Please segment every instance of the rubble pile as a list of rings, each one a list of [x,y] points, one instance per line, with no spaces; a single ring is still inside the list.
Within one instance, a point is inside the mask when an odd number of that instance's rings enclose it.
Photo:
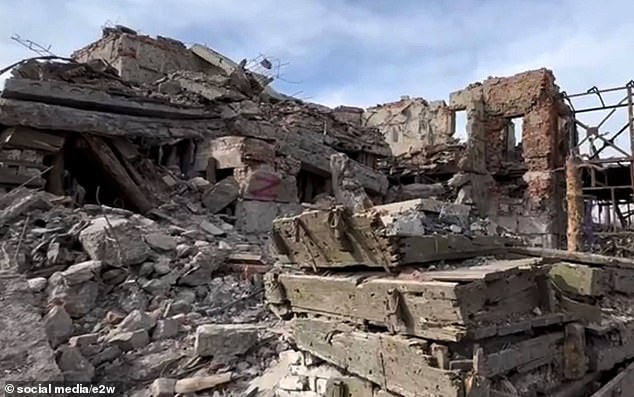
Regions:
[[[440,227],[427,233],[420,217],[412,221],[417,209],[429,216],[431,204],[440,206],[440,219],[451,214],[454,224],[470,219],[454,209],[462,206],[422,199],[385,205],[354,213],[339,208],[308,211],[294,217],[276,219],[272,238],[280,255],[275,269],[266,275],[266,301],[274,312],[288,320],[293,330],[293,345],[304,354],[326,362],[314,368],[291,368],[273,387],[277,396],[330,396],[340,392],[350,396],[560,396],[603,396],[620,389],[634,365],[612,380],[616,370],[631,363],[634,353],[627,345],[632,331],[630,287],[634,262],[615,258],[517,246],[518,242],[495,235],[456,235]],[[303,356],[291,352],[293,365],[303,364]],[[309,374],[320,373],[316,380]]]
[[[72,381],[118,382],[131,396],[136,391],[148,395],[151,385],[162,388],[173,377],[177,390],[197,391],[212,388],[210,377],[222,384],[227,395],[245,390],[250,379],[261,374],[284,347],[281,336],[284,331],[264,307],[262,274],[270,261],[265,241],[257,236],[244,236],[234,230],[234,226],[213,215],[180,216],[178,211],[167,212],[167,206],[157,209],[169,215],[170,222],[161,216],[154,220],[122,209],[93,205],[72,209],[70,199],[22,188],[3,195],[0,207],[2,243],[1,269],[3,330],[0,334],[2,379],[39,380],[44,379]],[[12,332],[28,332],[17,337]]]
[[[164,397],[178,395],[314,397],[509,397],[597,397],[622,395],[634,378],[632,259],[553,250],[565,234],[561,171],[567,151],[572,117],[550,70],[540,69],[505,78],[491,78],[451,94],[449,102],[407,98],[365,110],[344,105],[333,109],[280,94],[270,86],[273,66],[266,57],[236,62],[200,43],[188,48],[177,40],[143,35],[119,25],[102,29],[102,38],[73,53],[71,58],[39,57],[16,64],[0,95],[0,379],[118,382],[126,395]],[[629,242],[611,238],[598,252],[626,256]],[[455,140],[456,112],[466,111],[468,139],[464,144]],[[514,120],[523,117],[522,142],[517,142]]]

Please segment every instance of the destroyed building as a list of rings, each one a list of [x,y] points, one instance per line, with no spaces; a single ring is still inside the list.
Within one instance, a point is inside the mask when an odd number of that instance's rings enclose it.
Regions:
[[[574,174],[576,187],[565,161],[577,144],[575,110],[549,70],[541,69],[475,83],[437,102],[413,97],[367,109],[345,106],[331,108],[286,96],[272,89],[270,76],[197,43],[190,48],[172,38],[144,36],[127,27],[104,28],[102,38],[74,52],[70,59],[33,58],[14,64],[0,96],[0,286],[1,310],[0,355],[1,380],[116,381],[126,395],[163,397],[178,395],[314,397],[458,397],[617,396],[633,380],[632,260],[556,250],[579,237],[578,219],[587,187],[588,172]],[[466,114],[465,143],[458,139],[457,115]]]

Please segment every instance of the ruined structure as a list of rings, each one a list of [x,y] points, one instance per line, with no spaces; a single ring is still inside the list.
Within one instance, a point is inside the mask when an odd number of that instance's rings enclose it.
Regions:
[[[633,260],[583,253],[589,191],[602,200],[612,194],[611,218],[629,224],[617,203],[629,198],[619,186],[600,186],[595,179],[612,171],[591,172],[574,148],[579,145],[569,94],[560,93],[551,71],[541,69],[473,84],[442,101],[409,98],[365,110],[346,106],[330,108],[285,96],[272,89],[270,78],[201,44],[189,48],[174,39],[144,36],[122,26],[104,29],[101,39],[73,53],[73,60],[31,59],[17,64],[0,95],[0,347],[0,377],[75,381],[121,381],[129,395],[161,397],[211,392],[229,396],[328,397],[537,397],[624,396],[633,378]],[[457,113],[466,112],[465,144],[457,141]],[[552,249],[563,246],[568,231],[569,252]]]
[[[399,155],[410,152],[415,152],[425,148],[445,144],[454,143],[455,123],[455,115],[443,100],[429,103],[421,98],[412,99],[405,97],[399,101],[370,108],[363,113],[364,125],[373,126],[379,128],[390,146],[393,155]]]

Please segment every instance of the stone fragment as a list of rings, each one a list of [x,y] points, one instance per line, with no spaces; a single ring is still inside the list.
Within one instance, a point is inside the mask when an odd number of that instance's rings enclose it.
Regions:
[[[99,339],[99,333],[87,333],[89,334],[84,334],[71,337],[69,340],[69,345],[75,347],[79,347],[97,343]]]
[[[121,323],[117,326],[117,331],[121,332],[143,330],[148,331],[152,329],[156,324],[156,320],[143,311],[138,310],[134,310],[126,316]]]
[[[279,381],[278,386],[280,389],[290,391],[303,391],[308,385],[308,380],[305,376],[291,375],[287,375]]]
[[[153,249],[159,251],[172,251],[176,249],[177,243],[173,237],[163,233],[150,233],[145,236],[145,240],[148,245]]]
[[[216,271],[225,261],[228,256],[228,252],[224,250],[216,249],[212,247],[205,247],[200,250],[185,267],[185,272],[180,278],[178,283],[182,285],[195,286],[203,285],[208,283],[211,277],[212,273]]]
[[[93,379],[95,372],[94,366],[82,355],[78,348],[73,347],[66,345],[62,345],[57,352],[57,363],[63,374],[64,380],[67,382],[89,382]]]
[[[80,284],[72,285],[68,285],[63,281],[64,279],[61,273],[55,273],[49,278],[48,287],[48,303],[58,302],[62,302],[66,310],[71,317],[76,318],[81,317],[91,311],[94,307],[99,294],[99,287],[97,283],[93,281],[88,281]]]
[[[68,263],[72,261],[73,257],[69,251],[58,242],[51,242],[47,250],[47,261],[48,265],[52,266],[59,265],[63,265]]]
[[[171,286],[169,280],[165,278],[159,279],[153,279],[143,283],[142,286],[143,290],[155,296],[165,296],[169,293]]]
[[[113,310],[109,310],[106,314],[104,320],[107,324],[115,325],[120,323],[126,316],[126,314],[122,312],[115,309]]]
[[[154,264],[153,269],[155,274],[161,276],[162,276],[169,273],[172,269],[171,262],[170,258],[159,258],[159,260]]]
[[[144,262],[139,269],[139,276],[143,277],[148,276],[154,271],[154,263],[150,262]]]
[[[205,179],[206,178],[198,177],[194,177],[188,181],[188,183],[196,188],[201,193],[208,189],[212,186],[212,183]]]
[[[214,358],[238,356],[245,353],[258,342],[258,335],[259,327],[248,324],[209,324],[199,326],[196,331],[195,344],[194,349],[196,355],[205,357],[209,356],[213,356]]]
[[[76,264],[71,266],[61,273],[64,280],[67,285],[74,285],[83,283],[88,281],[92,279],[101,272],[102,265],[101,261],[92,260]]]
[[[46,287],[48,282],[46,278],[42,277],[38,277],[27,280],[27,282],[29,289],[33,292],[39,292],[43,291]]]
[[[111,285],[117,285],[125,281],[128,275],[126,271],[122,269],[117,268],[113,268],[106,271],[101,274],[101,278],[104,283]]]
[[[152,334],[152,340],[168,339],[174,337],[179,334],[180,326],[180,322],[171,318],[166,318],[158,321],[156,326]]]
[[[114,334],[108,338],[108,343],[114,346],[116,346],[123,351],[127,351],[134,350],[141,348],[149,344],[149,336],[147,330],[140,329],[140,330],[128,332],[118,332]]]
[[[178,244],[176,248],[176,256],[179,258],[183,258],[190,255],[194,250],[192,249],[194,248],[187,244]]]
[[[104,217],[100,217],[93,220],[90,225],[80,232],[79,239],[84,249],[93,260],[99,260],[109,263],[116,263],[120,254],[123,265],[129,265],[140,264],[148,258],[149,252],[149,248],[143,239],[143,233],[131,220],[119,218],[109,219],[107,222]],[[116,236],[116,241],[110,237],[110,235]]]
[[[216,226],[210,222],[206,220],[203,220],[200,225],[200,228],[207,233],[217,237],[225,235],[226,233],[224,230]]]
[[[118,346],[114,345],[110,345],[105,347],[98,353],[91,358],[91,362],[95,367],[105,362],[109,362],[114,360],[121,355],[122,351]]]
[[[53,306],[49,311],[44,318],[44,326],[46,334],[52,347],[54,348],[66,342],[67,342],[73,331],[73,323],[71,317],[62,306]]]
[[[211,213],[216,213],[220,211],[236,200],[239,195],[239,186],[234,177],[227,177],[206,190],[201,196],[201,200],[203,204],[208,210]]]
[[[150,388],[152,397],[171,397],[175,395],[175,391],[176,379],[166,378],[159,378],[155,379]]]
[[[185,314],[189,313],[192,309],[191,303],[185,300],[178,299],[173,301],[168,304],[164,313],[164,316],[167,317],[179,314]]]

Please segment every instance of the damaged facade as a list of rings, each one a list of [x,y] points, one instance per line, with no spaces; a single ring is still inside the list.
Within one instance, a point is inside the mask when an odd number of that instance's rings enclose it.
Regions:
[[[121,382],[126,395],[159,397],[208,392],[215,396],[352,397],[616,396],[633,379],[631,337],[632,260],[558,251],[566,237],[564,165],[569,149],[572,117],[549,70],[542,69],[473,84],[442,102],[411,98],[367,109],[343,106],[334,109],[288,97],[270,87],[271,79],[200,44],[188,47],[170,38],[143,36],[125,27],[105,28],[101,39],[73,53],[74,62],[31,59],[17,64],[0,95],[0,294],[3,298],[2,317],[11,319],[0,333],[0,367],[3,379]],[[466,143],[458,142],[457,112],[467,112]]]

